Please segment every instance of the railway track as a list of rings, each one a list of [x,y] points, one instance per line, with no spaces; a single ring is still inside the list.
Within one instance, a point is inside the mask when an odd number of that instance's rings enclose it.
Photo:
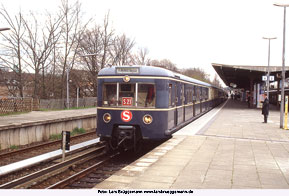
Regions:
[[[100,142],[93,147],[88,148],[76,154],[70,155],[65,162],[61,162],[61,157],[48,163],[41,163],[38,169],[29,168],[22,171],[15,177],[11,180],[8,175],[6,181],[8,182],[0,184],[0,189],[87,189],[93,187],[124,167],[128,165],[160,144],[158,143],[151,143],[145,146],[144,150],[137,155],[131,152],[125,152],[121,153],[117,152],[109,155],[103,153],[105,148],[105,144]],[[27,174],[22,174],[26,171],[34,171]]]
[[[135,154],[131,152],[116,153],[111,155],[108,157],[104,157],[103,160],[94,163],[87,167],[86,167],[72,175],[60,181],[45,188],[47,189],[88,189],[92,188],[97,184],[101,182],[126,166],[130,164],[160,144],[156,142],[153,143],[148,143],[145,147],[139,154]],[[39,188],[43,188],[45,187],[36,187]]]
[[[94,164],[85,169],[78,172],[71,176],[48,187],[46,188],[49,189],[54,189],[73,188],[83,188],[83,186],[83,184],[81,187],[81,183],[78,183],[84,178],[89,175],[92,176],[97,179],[94,180],[90,180],[88,185],[86,186],[84,186],[84,188],[92,188],[95,184],[95,182],[98,183],[105,179],[105,178],[110,176],[108,175],[92,175],[95,174],[93,172],[101,167],[101,166],[110,161],[115,157],[119,155],[119,153],[115,153],[115,154],[105,157]]]
[[[56,147],[53,149],[58,149],[60,146],[62,141],[60,140],[54,140],[56,141],[51,141],[31,146],[16,150],[3,153],[0,154],[0,166],[6,165],[15,162],[32,157],[41,154],[51,151],[51,148]],[[94,130],[89,131],[89,132],[71,137],[71,143],[77,143],[78,141],[85,140],[89,140],[85,138],[95,138],[96,136],[95,130]]]
[[[45,181],[45,180],[54,176],[64,171],[73,166],[78,164],[79,165],[92,160],[96,159],[102,155],[105,147],[103,143],[98,145],[98,146],[93,148],[87,149],[83,152],[79,154],[72,155],[71,157],[66,157],[69,158],[65,161],[61,163],[59,159],[53,161],[54,164],[49,164],[44,168],[31,174],[20,177],[4,184],[0,185],[0,189],[26,188],[30,188],[41,182]]]

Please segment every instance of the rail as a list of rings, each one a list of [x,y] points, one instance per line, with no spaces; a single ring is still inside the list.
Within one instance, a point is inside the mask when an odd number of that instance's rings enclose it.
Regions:
[[[91,166],[82,171],[79,172],[57,183],[48,187],[47,189],[59,189],[63,188],[76,181],[84,177],[94,170],[101,166],[102,165],[109,161],[116,156],[119,155],[119,152],[116,153],[108,157],[104,157],[103,160],[102,160]]]
[[[63,162],[54,165],[39,171],[23,177],[12,181],[2,185],[0,185],[0,189],[24,188],[30,187],[33,183],[41,181],[40,180],[39,178],[43,178],[41,179],[47,178],[47,174],[50,177],[57,174],[63,170],[71,166],[80,162],[85,161],[88,159],[93,159],[101,154],[105,148],[105,146],[102,146],[95,149],[81,155],[75,157]]]

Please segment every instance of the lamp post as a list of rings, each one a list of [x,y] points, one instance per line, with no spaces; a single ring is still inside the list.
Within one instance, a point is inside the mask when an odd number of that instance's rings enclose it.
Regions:
[[[289,7],[289,4],[273,4],[274,6],[283,7],[284,9],[283,29],[283,43],[282,60],[282,72],[281,95],[281,99],[280,116],[280,128],[283,128],[284,114],[284,93],[285,75],[285,41],[286,23],[286,7]]]
[[[98,54],[96,53],[91,53],[93,54],[89,54],[81,55],[81,57],[96,56]]]
[[[10,28],[0,28],[0,31],[3,31],[10,30]]]
[[[69,109],[69,101],[70,103],[69,96],[69,68],[68,66],[66,70],[67,74],[67,101],[66,99],[67,104],[66,108]]]
[[[269,41],[268,52],[268,61],[267,76],[267,97],[269,100],[269,82],[270,72],[269,68],[270,64],[270,44],[271,40],[276,39],[278,38],[274,37],[263,37],[263,39],[265,39]]]

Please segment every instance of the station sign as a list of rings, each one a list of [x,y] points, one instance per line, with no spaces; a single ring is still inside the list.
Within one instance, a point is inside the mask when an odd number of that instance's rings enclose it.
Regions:
[[[275,80],[274,76],[269,76],[269,81],[275,81]],[[267,76],[262,76],[262,81],[267,81]]]

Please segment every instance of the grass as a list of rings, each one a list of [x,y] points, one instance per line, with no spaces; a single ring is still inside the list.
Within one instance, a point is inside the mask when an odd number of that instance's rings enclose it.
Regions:
[[[10,149],[15,150],[19,148],[19,146],[13,145],[12,146],[11,144]]]
[[[81,134],[86,133],[86,130],[83,128],[76,128],[78,127],[75,128],[71,131],[70,136],[73,136]],[[54,134],[50,135],[49,139],[52,140],[60,140],[62,139],[62,135],[61,133],[59,134]]]
[[[13,115],[17,115],[29,113],[30,112],[8,112],[10,113],[0,114],[0,117],[5,116]]]
[[[79,108],[75,107],[69,108],[70,109],[65,108],[64,110],[69,110],[82,109],[95,108],[97,107],[95,106],[88,106],[86,107],[77,107]]]
[[[68,108],[60,109],[39,109],[39,111],[55,111],[68,110],[72,110],[85,109],[92,108],[96,108],[96,106],[89,106],[87,107],[80,107],[76,108],[78,107],[74,107],[67,109]]]
[[[86,133],[86,130],[83,128],[77,128],[77,127],[73,129],[71,133],[71,137],[72,136],[80,134]]]
[[[49,139],[52,140],[59,140],[63,137],[62,136],[61,134],[54,134],[50,135]]]
[[[68,108],[62,109],[40,109],[37,111],[45,111],[43,112],[48,111],[55,111],[68,110],[72,110],[85,109],[92,108],[96,108],[96,106],[90,106],[86,107],[80,107],[76,108],[78,107],[74,107],[67,109]],[[25,114],[31,112],[31,111],[27,112],[11,112],[3,114],[0,114],[0,117],[12,115],[16,115]]]

